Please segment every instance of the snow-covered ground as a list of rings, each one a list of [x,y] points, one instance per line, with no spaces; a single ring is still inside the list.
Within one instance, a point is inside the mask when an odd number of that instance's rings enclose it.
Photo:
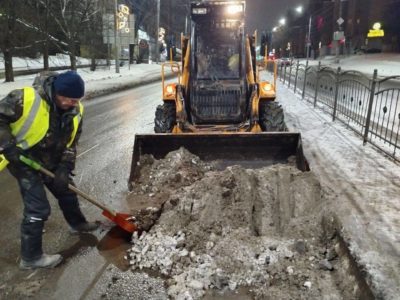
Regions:
[[[340,66],[343,70],[355,70],[363,73],[372,77],[374,69],[378,70],[378,77],[395,76],[400,76],[400,53],[379,53],[377,54],[364,54],[348,56],[341,56],[338,63],[335,62],[336,59],[335,56],[328,56],[314,60],[309,60],[309,65],[317,65],[320,60],[322,65],[329,66],[333,68],[336,68]],[[305,63],[305,60],[300,60],[301,63]]]

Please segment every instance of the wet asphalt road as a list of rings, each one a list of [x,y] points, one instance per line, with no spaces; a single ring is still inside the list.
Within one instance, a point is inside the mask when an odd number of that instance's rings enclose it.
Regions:
[[[126,270],[126,266],[123,260],[123,252],[129,245],[125,241],[130,237],[122,236],[118,230],[112,229],[112,225],[101,216],[101,210],[81,200],[82,209],[88,220],[102,220],[102,226],[95,233],[78,236],[70,234],[66,223],[53,197],[49,197],[52,208],[52,214],[46,223],[44,237],[44,250],[49,253],[61,253],[65,258],[63,264],[54,270],[20,271],[17,266],[19,259],[19,228],[22,215],[22,203],[15,180],[6,170],[0,173],[0,218],[0,237],[0,297],[10,299],[25,298],[21,295],[31,292],[35,299],[85,299],[105,270],[111,266]],[[131,158],[135,133],[153,133],[155,107],[161,103],[161,83],[156,83],[83,102],[85,107],[83,130],[79,145],[75,182],[78,187],[118,211],[126,211],[128,206],[125,200],[127,193],[127,181],[129,174]],[[25,292],[15,292],[21,289]]]

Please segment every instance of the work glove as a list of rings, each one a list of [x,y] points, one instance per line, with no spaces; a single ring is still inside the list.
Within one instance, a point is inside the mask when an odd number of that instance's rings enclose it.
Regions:
[[[62,193],[66,192],[68,190],[69,178],[70,170],[66,167],[62,165],[61,165],[55,170],[54,174],[55,176],[53,180],[53,184],[54,188],[57,192]]]
[[[14,145],[7,148],[2,153],[12,166],[17,168],[25,166],[23,162],[19,159],[20,155],[27,156],[22,149]]]

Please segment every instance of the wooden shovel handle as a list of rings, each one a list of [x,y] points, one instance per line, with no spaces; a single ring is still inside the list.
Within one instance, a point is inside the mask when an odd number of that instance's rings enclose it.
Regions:
[[[94,205],[108,212],[115,217],[116,213],[114,211],[108,208],[104,205],[100,203],[95,199],[89,195],[80,190],[74,186],[70,184],[68,184],[68,188],[72,191],[79,195]],[[54,179],[55,177],[54,173],[53,173],[40,165],[39,163],[29,158],[22,155],[18,158],[27,165],[36,170]]]
[[[100,208],[109,212],[113,215],[115,216],[115,212],[114,212],[99,202],[89,195],[70,184],[68,184],[68,188],[72,191],[79,195],[94,205]],[[50,171],[42,167],[40,167],[39,171],[44,174],[54,179],[55,177],[55,175]]]

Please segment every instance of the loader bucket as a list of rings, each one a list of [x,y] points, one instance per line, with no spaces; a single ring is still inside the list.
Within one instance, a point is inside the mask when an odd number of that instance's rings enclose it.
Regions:
[[[240,165],[246,168],[258,168],[279,163],[287,164],[289,158],[293,159],[296,163],[297,168],[302,171],[308,171],[309,167],[303,152],[300,133],[276,132],[265,132],[261,133],[195,133],[173,134],[136,134],[135,139],[131,169],[129,180],[129,188],[131,191],[133,182],[140,176],[140,168],[137,167],[141,156],[147,154],[153,155],[155,159],[162,159],[170,152],[183,147],[204,161],[214,161],[217,168],[222,169],[232,165]]]

